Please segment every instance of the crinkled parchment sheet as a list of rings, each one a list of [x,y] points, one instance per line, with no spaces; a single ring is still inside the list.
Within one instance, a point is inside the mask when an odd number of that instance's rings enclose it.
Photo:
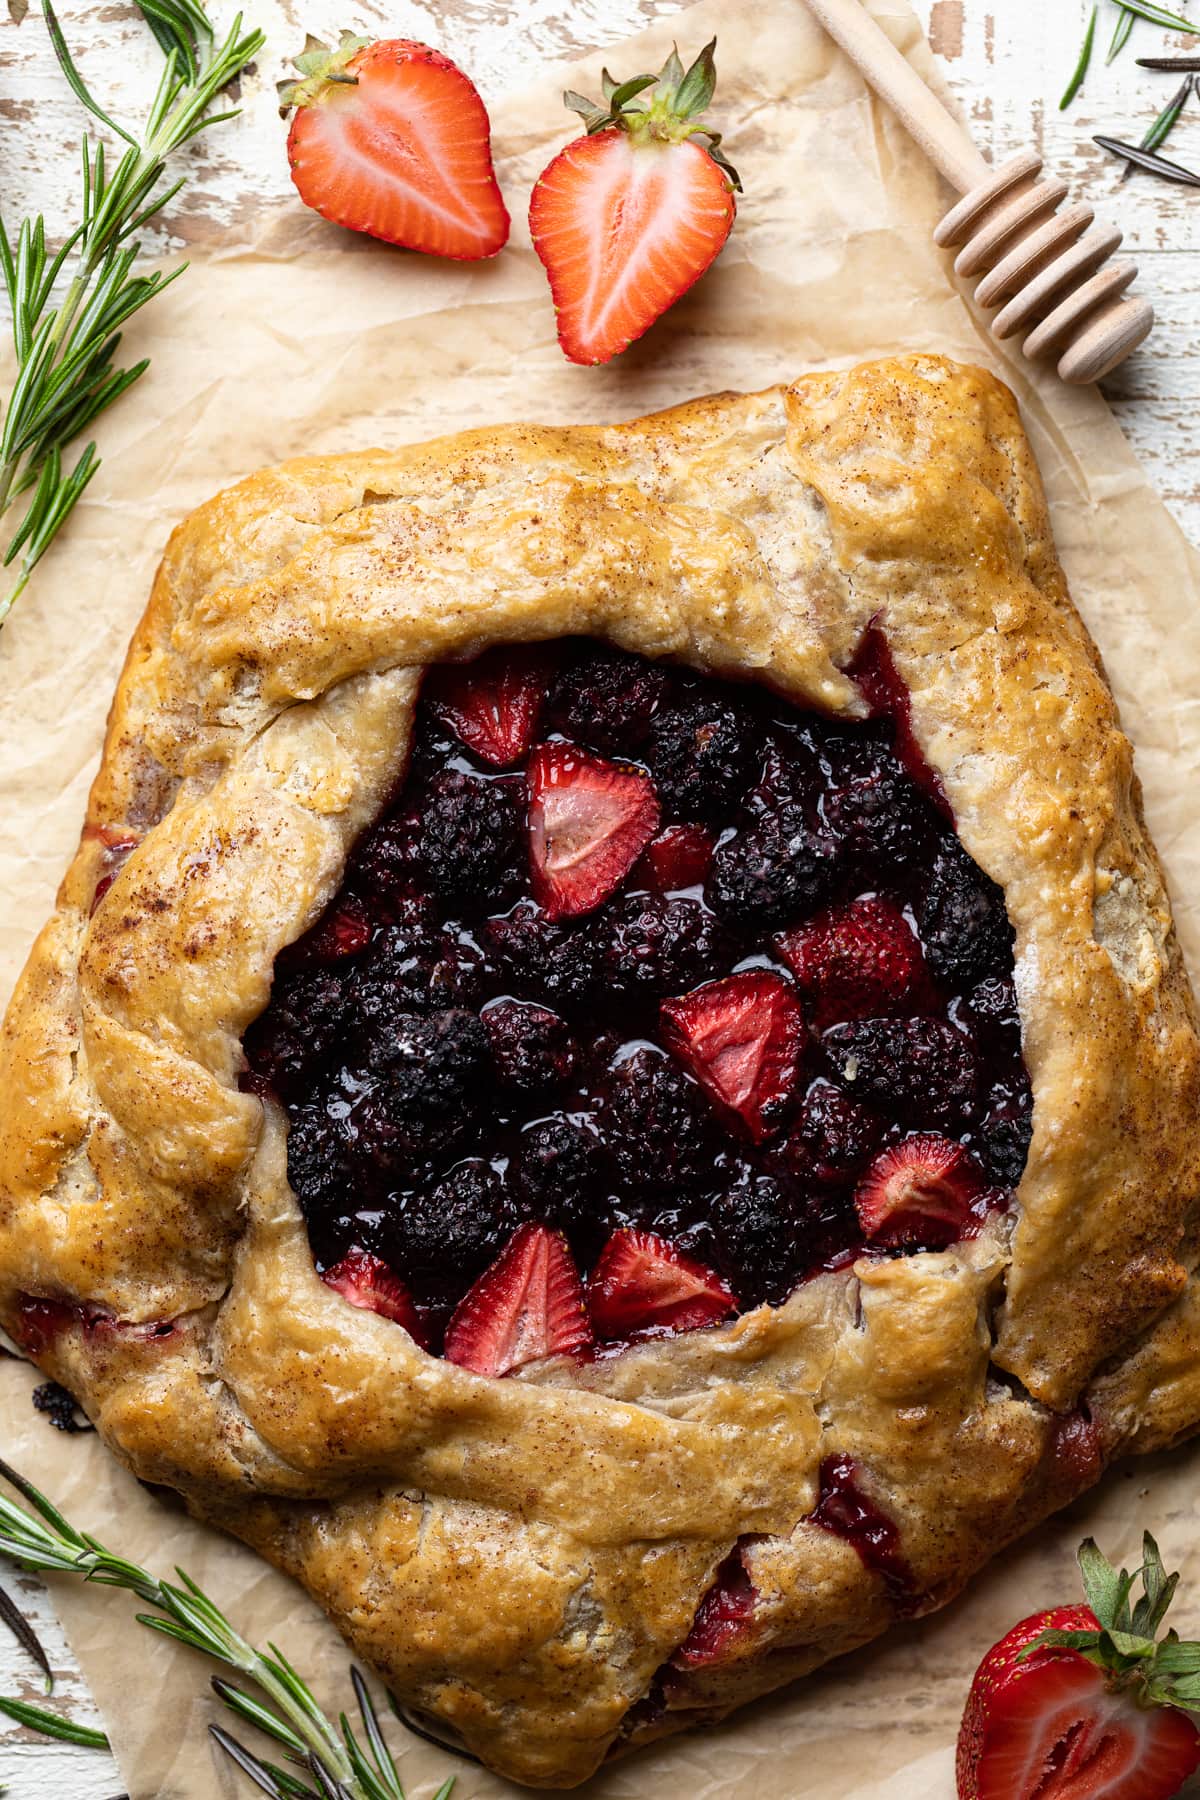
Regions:
[[[104,468],[1,640],[4,772],[0,821],[0,991],[8,992],[77,837],[112,684],[170,526],[200,500],[262,464],[302,452],[335,452],[516,418],[556,422],[622,418],[717,388],[755,388],[812,367],[928,348],[995,364],[998,355],[954,288],[929,232],[946,201],[928,167],[794,0],[759,0],[741,7],[709,0],[606,56],[621,71],[659,67],[675,30],[694,48],[715,29],[721,36],[720,122],[748,189],[729,246],[697,291],[611,369],[572,369],[556,348],[549,297],[524,224],[524,195],[568,132],[559,90],[597,91],[601,56],[548,74],[536,90],[492,109],[502,180],[516,216],[513,244],[493,266],[442,266],[333,231],[292,204],[245,220],[235,239],[201,255],[137,333],[152,372],[104,425]],[[1151,1521],[1195,1591],[1191,1626],[1200,1625],[1193,1453],[1127,1469],[984,1575],[956,1606],[709,1734],[678,1739],[596,1779],[589,1800],[631,1800],[649,1793],[694,1799],[950,1800],[954,1737],[968,1675],[985,1646],[1033,1605],[1075,1595],[1072,1548],[1087,1528],[1113,1550],[1133,1553],[1141,1520]],[[1075,596],[1100,644],[1138,752],[1152,829],[1168,866],[1184,938],[1200,971],[1200,659],[1196,559],[1146,481],[1102,401],[1011,364],[1000,370],[1018,391],[1052,499],[1057,536]],[[333,1708],[350,1702],[342,1642],[298,1590],[253,1557],[145,1494],[93,1439],[60,1439],[29,1408],[30,1371],[11,1362],[0,1369],[0,1435],[5,1451],[82,1524],[164,1573],[178,1561],[211,1590],[250,1638],[279,1640]],[[204,1727],[217,1713],[202,1661],[140,1631],[126,1598],[61,1582],[55,1592],[69,1636],[106,1717],[132,1800],[197,1800],[249,1791],[211,1747]],[[393,1726],[412,1800],[458,1765],[460,1800],[511,1800],[519,1791]],[[872,0],[872,8],[924,71],[931,59],[903,0]],[[272,51],[294,37],[276,5]]]

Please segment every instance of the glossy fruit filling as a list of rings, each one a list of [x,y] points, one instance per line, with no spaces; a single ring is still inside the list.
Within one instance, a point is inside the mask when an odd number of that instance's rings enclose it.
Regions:
[[[804,713],[760,687],[717,681],[582,640],[497,652],[427,677],[403,788],[353,851],[341,890],[321,921],[278,958],[270,1005],[246,1036],[246,1087],[279,1098],[288,1113],[288,1174],[306,1217],[318,1269],[345,1297],[406,1327],[429,1348],[480,1372],[503,1375],[539,1359],[719,1324],[868,1249],[887,1256],[948,1246],[1009,1201],[1028,1153],[1031,1105],[1012,981],[1012,936],[1001,893],[960,847],[936,777],[920,760],[882,637],[872,630],[852,670],[877,717],[862,723]]]

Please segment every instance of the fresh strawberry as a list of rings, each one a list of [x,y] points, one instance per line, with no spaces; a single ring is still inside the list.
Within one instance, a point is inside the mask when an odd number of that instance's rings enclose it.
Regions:
[[[444,1357],[479,1374],[500,1377],[549,1356],[578,1353],[591,1341],[580,1280],[564,1237],[542,1225],[529,1223],[519,1228],[498,1258],[477,1281],[455,1311],[445,1336]]]
[[[668,893],[702,885],[708,873],[715,846],[713,834],[700,824],[680,823],[669,826],[650,841],[634,873],[634,879],[654,892]]]
[[[570,360],[587,365],[608,361],[641,335],[704,274],[723,247],[735,218],[734,189],[741,185],[719,150],[720,137],[697,122],[715,91],[714,39],[685,74],[675,50],[658,76],[640,75],[618,86],[605,70],[603,106],[569,92],[565,104],[584,118],[587,131],[557,155],[537,180],[530,203],[530,225],[534,246],[547,271],[556,310],[560,345]]]
[[[356,1247],[351,1249],[338,1263],[324,1272],[321,1278],[352,1306],[374,1312],[402,1326],[419,1342],[423,1335],[414,1304],[406,1288],[384,1261]]]
[[[688,1636],[671,1658],[672,1667],[685,1671],[717,1662],[737,1639],[743,1636],[749,1627],[756,1604],[756,1592],[742,1561],[740,1549],[735,1549],[720,1566],[716,1578],[701,1603]]]
[[[281,111],[295,108],[287,140],[292,179],[304,202],[332,222],[417,251],[470,261],[495,255],[508,239],[510,222],[492,167],[488,114],[469,78],[441,53],[421,43],[400,39],[373,42],[346,32],[335,50],[310,37],[296,63],[303,80],[280,84]]]
[[[624,880],[658,827],[659,807],[651,779],[642,771],[602,759],[565,742],[539,745],[530,759],[527,774],[529,796],[528,825],[533,893],[553,921],[584,914],[599,906]]]
[[[622,1228],[612,1232],[596,1264],[588,1286],[588,1309],[597,1335],[608,1340],[629,1338],[653,1327],[680,1332],[714,1324],[727,1317],[737,1304],[732,1292],[714,1271],[682,1253],[671,1241],[646,1231]]]
[[[1061,1606],[1024,1619],[986,1654],[974,1678],[957,1740],[958,1800],[1169,1800],[1200,1764],[1200,1732],[1189,1713],[1200,1707],[1200,1645],[1181,1643],[1171,1631],[1161,1643],[1156,1639],[1178,1577],[1167,1577],[1154,1540],[1146,1534],[1142,1571],[1145,1593],[1131,1609],[1130,1598],[1135,1578],[1112,1568],[1090,1540],[1080,1548],[1080,1561],[1090,1605]]]
[[[664,1001],[660,1008],[663,1041],[717,1104],[739,1120],[755,1142],[761,1142],[776,1130],[797,1083],[805,1035],[801,1009],[787,981],[770,971],[749,970],[703,984],[682,997]]]
[[[533,652],[501,646],[464,665],[446,665],[432,673],[427,691],[434,711],[478,758],[498,768],[506,768],[523,758],[532,742],[545,696],[546,676],[545,658]]]
[[[931,1002],[932,992],[920,943],[897,906],[883,898],[869,898],[830,908],[777,939],[778,949],[795,975],[799,989],[807,1001],[813,1025],[819,1032],[837,1023],[920,1011]]]
[[[862,1177],[855,1194],[855,1206],[865,1235],[873,1242],[891,1246],[908,1244],[945,1245],[959,1238],[976,1222],[971,1207],[986,1187],[982,1170],[962,1144],[933,1134],[917,1134],[904,1139],[877,1155]]]

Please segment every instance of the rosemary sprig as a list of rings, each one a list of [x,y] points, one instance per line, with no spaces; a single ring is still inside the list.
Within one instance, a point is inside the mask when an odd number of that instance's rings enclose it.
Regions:
[[[165,1582],[113,1552],[95,1538],[77,1531],[49,1499],[0,1459],[0,1476],[22,1495],[32,1512],[0,1493],[0,1552],[24,1568],[75,1574],[95,1584],[125,1589],[154,1610],[135,1615],[142,1625],[198,1651],[252,1683],[257,1694],[218,1677],[212,1685],[234,1715],[258,1727],[283,1746],[290,1769],[264,1763],[218,1727],[211,1728],[216,1741],[274,1800],[405,1800],[396,1765],[387,1746],[366,1684],[355,1670],[352,1675],[365,1746],[343,1712],[337,1727],[325,1716],[307,1685],[275,1643],[260,1651],[243,1639],[203,1590],[180,1569],[175,1582]],[[441,1785],[433,1800],[449,1800],[454,1777]],[[61,1725],[56,1714],[43,1716]]]
[[[63,74],[85,108],[127,146],[113,167],[102,140],[83,135],[81,219],[51,257],[44,217],[23,220],[14,238],[0,218],[0,272],[8,293],[18,370],[0,433],[0,518],[26,493],[31,497],[2,557],[5,568],[18,561],[15,582],[0,600],[0,625],[97,470],[100,461],[93,441],[69,467],[63,452],[146,371],[147,360],[118,368],[116,360],[124,324],[183,271],[138,273],[136,233],[177,195],[184,180],[160,187],[169,156],[209,127],[237,114],[208,111],[218,94],[242,72],[264,42],[261,31],[244,32],[240,15],[219,47],[200,0],[138,0],[139,8],[166,55],[162,76],[143,128],[136,135],[112,118],[92,95],[73,60],[50,0],[43,0],[47,29]]]
[[[1059,104],[1059,111],[1067,109],[1080,90],[1090,65],[1098,17],[1098,4],[1093,4],[1078,61]]]
[[[17,1642],[43,1674],[46,1695],[53,1693],[54,1681],[52,1669],[44,1647],[30,1624],[11,1597],[4,1589],[0,1587],[0,1619],[7,1627]]]

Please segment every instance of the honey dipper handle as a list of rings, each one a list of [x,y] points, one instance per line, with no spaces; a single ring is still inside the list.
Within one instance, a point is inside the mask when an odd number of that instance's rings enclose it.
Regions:
[[[865,76],[868,82],[893,111],[940,172],[961,195],[988,181],[994,172],[961,125],[952,117],[858,0],[806,0],[810,10]]]

